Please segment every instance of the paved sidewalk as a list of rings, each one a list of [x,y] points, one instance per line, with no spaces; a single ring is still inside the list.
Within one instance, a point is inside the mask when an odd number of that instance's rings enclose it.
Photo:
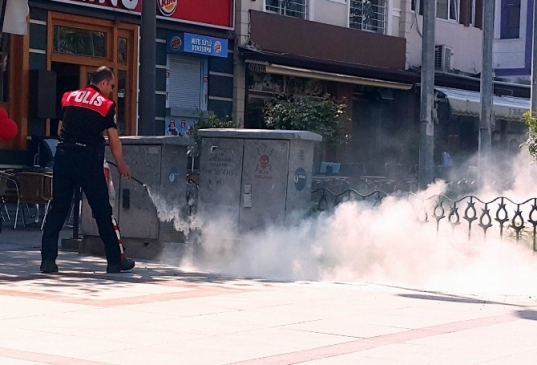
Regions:
[[[0,237],[0,364],[106,365],[111,364],[184,364],[188,365],[237,364],[253,365],[288,364],[330,365],[353,364],[534,364],[537,359],[537,301],[525,295],[485,297],[471,296],[461,293],[443,293],[362,283],[306,282],[282,282],[228,277],[208,273],[184,272],[174,267],[150,262],[141,262],[131,274],[105,275],[105,261],[101,258],[82,256],[72,252],[60,252],[59,263],[61,273],[48,275],[38,273],[40,232],[17,232],[7,229]]]

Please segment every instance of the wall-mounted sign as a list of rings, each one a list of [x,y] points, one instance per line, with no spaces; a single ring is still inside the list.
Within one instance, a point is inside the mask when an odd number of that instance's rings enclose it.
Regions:
[[[306,186],[307,179],[307,175],[305,169],[300,167],[295,171],[294,180],[295,187],[298,191],[302,191]]]
[[[220,28],[233,29],[233,0],[156,0],[157,14],[158,18],[181,22],[206,25]],[[80,5],[95,8],[137,14],[141,14],[142,6],[142,0],[51,0],[53,1]]]
[[[218,38],[188,33],[170,33],[167,37],[167,49],[169,53],[192,53],[210,56],[227,58],[228,54],[228,39]]]

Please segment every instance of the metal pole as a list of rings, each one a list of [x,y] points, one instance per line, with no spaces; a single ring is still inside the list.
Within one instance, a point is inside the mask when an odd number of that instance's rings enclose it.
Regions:
[[[140,88],[138,133],[141,135],[155,135],[156,130],[155,125],[155,103],[156,81],[156,73],[155,69],[156,63],[156,5],[154,1],[146,0],[142,2],[141,31],[140,54]]]
[[[434,163],[433,159],[434,145],[434,123],[432,119],[432,113],[434,106],[434,77],[435,67],[434,63],[435,43],[436,2],[437,1],[423,1],[423,26],[422,49],[421,86],[420,127],[419,166],[419,175],[418,179],[419,185],[419,189],[426,189],[428,185],[433,181],[434,175]]]
[[[531,117],[537,117],[537,4],[535,0],[528,3],[533,5],[533,49],[531,57]]]
[[[483,13],[483,53],[482,58],[481,87],[481,107],[479,132],[478,159],[478,182],[481,187],[486,180],[486,175],[489,168],[489,162],[491,150],[491,128],[494,123],[493,118],[493,63],[492,59],[493,55],[494,23],[494,15],[495,1],[483,1],[484,6]]]

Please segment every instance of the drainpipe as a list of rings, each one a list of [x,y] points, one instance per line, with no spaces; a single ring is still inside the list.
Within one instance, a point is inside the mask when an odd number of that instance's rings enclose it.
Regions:
[[[432,116],[432,112],[434,107],[434,77],[435,67],[434,63],[435,45],[436,1],[423,1],[423,24],[422,51],[421,82],[420,124],[419,170],[418,182],[420,190],[424,190],[433,181],[434,175],[434,162],[433,158],[434,146],[434,124]]]
[[[484,6],[483,11],[483,43],[482,68],[480,84],[481,96],[481,105],[478,152],[478,181],[481,188],[486,181],[488,173],[491,150],[491,128],[493,124],[493,49],[494,30],[495,1],[483,1]]]
[[[156,5],[154,1],[142,1],[141,30],[140,55],[140,81],[139,114],[138,135],[156,135],[155,116],[156,71],[155,69],[156,61]]]

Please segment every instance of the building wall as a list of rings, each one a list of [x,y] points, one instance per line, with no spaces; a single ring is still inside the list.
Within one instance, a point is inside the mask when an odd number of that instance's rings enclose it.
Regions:
[[[328,24],[344,27],[349,27],[349,0],[309,0],[309,9],[308,20]],[[237,0],[236,13],[236,33],[244,37],[248,32],[248,11],[251,10],[265,11],[266,5],[266,1]],[[399,24],[401,3],[406,0],[387,0],[387,10],[388,14],[387,25],[388,30],[386,34],[389,35],[399,36]],[[241,44],[247,40],[243,38]]]
[[[466,73],[475,74],[481,72],[482,44],[482,30],[471,25],[467,27],[455,21],[449,20],[437,19],[435,25],[435,45],[444,45],[452,49],[452,69]],[[405,36],[407,40],[407,58],[408,68],[421,66],[422,48],[423,16],[411,9],[411,2],[407,0],[406,3],[402,0],[403,7],[401,11],[407,13],[404,14]]]

